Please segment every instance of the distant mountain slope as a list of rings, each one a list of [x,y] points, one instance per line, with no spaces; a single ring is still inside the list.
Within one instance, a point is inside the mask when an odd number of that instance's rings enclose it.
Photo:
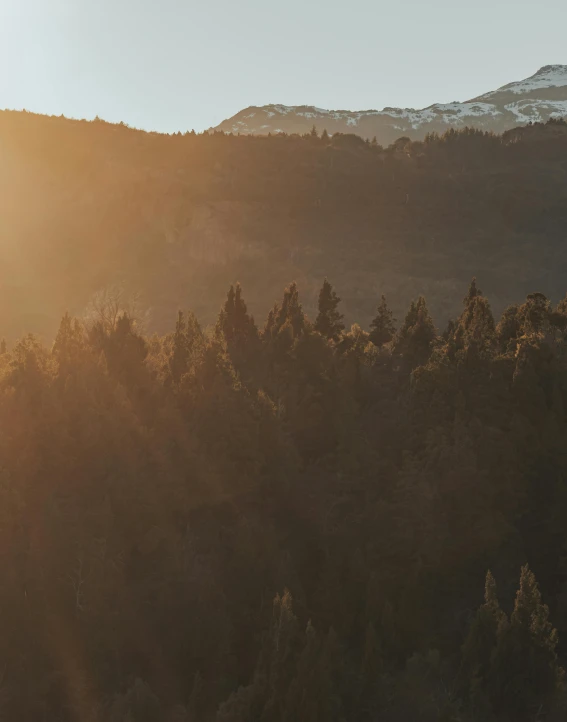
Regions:
[[[249,107],[217,126],[216,130],[245,134],[304,133],[310,131],[314,124],[320,132],[325,128],[328,133],[355,133],[365,138],[376,137],[379,143],[386,145],[404,135],[414,139],[422,139],[428,131],[441,133],[452,127],[457,128],[468,126],[500,133],[513,127],[531,122],[545,122],[551,117],[567,117],[567,65],[549,65],[543,67],[529,78],[509,84],[468,101],[434,105],[421,110],[386,107],[382,110],[351,111],[345,110],[327,110],[310,106],[269,105],[261,107]]]
[[[567,123],[558,121],[510,130],[501,137],[470,131],[380,149],[351,134],[331,138],[291,136],[233,136],[222,134],[159,135],[103,122],[80,121],[0,110],[0,336],[10,340],[30,330],[52,338],[65,311],[81,316],[97,291],[116,284],[139,296],[137,306],[149,332],[171,330],[179,308],[193,310],[204,324],[213,324],[229,285],[240,280],[249,309],[260,325],[288,282],[297,281],[305,311],[314,317],[320,285],[326,275],[338,291],[347,322],[369,323],[381,293],[385,293],[397,319],[404,319],[409,299],[423,293],[439,326],[460,312],[463,293],[474,274],[497,312],[536,289],[558,301],[567,291]]]

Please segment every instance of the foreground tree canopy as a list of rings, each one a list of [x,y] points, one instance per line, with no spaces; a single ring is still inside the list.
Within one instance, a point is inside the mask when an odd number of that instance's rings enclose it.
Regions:
[[[99,295],[85,320],[64,315],[52,346],[30,335],[0,348],[0,717],[9,720],[110,720],[114,722],[263,722],[380,721],[529,722],[565,719],[566,694],[567,582],[565,531],[567,523],[567,300],[554,307],[542,293],[533,293],[494,320],[489,302],[473,278],[458,317],[439,332],[422,296],[411,302],[401,321],[395,321],[384,296],[376,296],[372,325],[344,328],[339,295],[325,278],[314,321],[305,314],[298,285],[292,282],[259,326],[249,313],[240,284],[231,285],[214,326],[204,329],[189,310],[180,310],[165,336],[147,336],[122,295]]]

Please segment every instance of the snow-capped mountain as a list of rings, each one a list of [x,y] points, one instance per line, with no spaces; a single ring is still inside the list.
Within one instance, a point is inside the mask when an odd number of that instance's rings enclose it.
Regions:
[[[245,134],[306,133],[315,125],[320,132],[325,128],[330,135],[337,132],[357,134],[367,139],[376,136],[379,143],[388,144],[401,136],[407,136],[413,139],[423,138],[427,132],[443,132],[451,127],[458,128],[468,126],[499,132],[531,122],[546,121],[551,117],[567,117],[567,65],[549,65],[543,67],[527,79],[511,83],[467,101],[432,105],[421,110],[386,107],[382,110],[350,111],[346,110],[328,110],[310,106],[267,105],[260,107],[249,107],[217,126],[216,130]]]

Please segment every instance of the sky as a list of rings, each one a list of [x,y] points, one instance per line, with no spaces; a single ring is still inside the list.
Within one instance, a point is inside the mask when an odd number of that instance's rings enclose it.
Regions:
[[[388,106],[422,108],[436,102],[463,101],[509,82],[527,77],[546,64],[567,64],[567,2],[563,0],[475,0],[431,0],[425,1],[337,0],[136,0],[0,0],[0,108],[23,109],[53,115],[90,119],[96,117],[141,128],[169,132],[207,129],[249,106],[276,103],[291,105],[307,104],[324,108],[358,110]]]

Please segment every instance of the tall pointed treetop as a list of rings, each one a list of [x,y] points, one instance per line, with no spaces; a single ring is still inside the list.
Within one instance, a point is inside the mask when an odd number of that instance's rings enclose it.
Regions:
[[[380,347],[392,340],[395,334],[396,330],[392,312],[388,307],[385,296],[383,294],[377,309],[377,313],[370,325],[371,330],[369,340],[378,347]]]
[[[338,305],[341,299],[339,298],[326,277],[319,294],[318,305],[318,314],[315,324],[315,329],[322,335],[330,340],[337,341],[342,330],[344,330],[343,316],[338,310]]]

